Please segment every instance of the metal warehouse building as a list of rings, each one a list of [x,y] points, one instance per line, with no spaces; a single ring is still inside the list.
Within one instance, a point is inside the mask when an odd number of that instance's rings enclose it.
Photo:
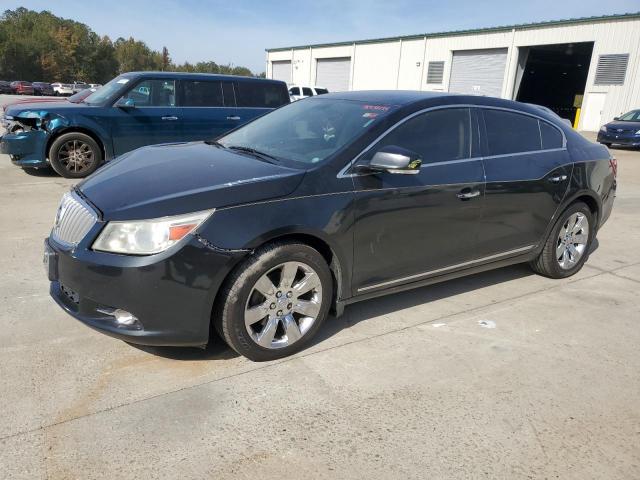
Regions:
[[[640,108],[640,13],[552,21],[540,23],[325,44],[267,49],[267,78],[283,80],[290,84],[323,86],[332,91],[377,89],[402,89],[451,92],[495,96],[544,105],[573,122],[579,130],[596,131],[602,124],[631,109]]]

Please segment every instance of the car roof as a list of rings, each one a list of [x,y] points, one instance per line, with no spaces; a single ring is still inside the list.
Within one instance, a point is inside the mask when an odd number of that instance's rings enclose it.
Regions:
[[[277,80],[243,76],[219,74],[203,73],[171,72],[167,71],[139,71],[135,72],[129,72],[122,74],[122,76],[139,78],[152,77],[158,78],[197,79],[221,79],[247,81],[257,81],[275,83],[280,84],[284,82]]]

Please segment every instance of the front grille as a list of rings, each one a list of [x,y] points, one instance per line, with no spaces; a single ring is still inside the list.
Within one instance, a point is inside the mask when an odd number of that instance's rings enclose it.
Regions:
[[[623,135],[621,134],[630,134],[635,132],[637,130],[629,129],[621,129],[613,127],[608,127],[607,131],[610,133]]]
[[[90,207],[85,205],[78,195],[73,192],[67,192],[62,198],[60,205],[57,212],[55,221],[51,236],[57,242],[69,246],[76,246],[86,235],[98,219],[95,213]]]

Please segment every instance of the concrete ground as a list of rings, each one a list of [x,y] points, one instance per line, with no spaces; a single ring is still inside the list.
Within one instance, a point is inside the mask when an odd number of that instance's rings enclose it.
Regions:
[[[49,173],[27,174],[0,155],[0,454],[0,477],[13,479],[174,478],[387,478],[446,479],[491,478],[640,479],[640,152],[615,150],[619,163],[619,192],[613,215],[599,235],[599,245],[582,271],[575,277],[558,282],[534,275],[524,266],[509,267],[348,307],[342,319],[329,318],[314,346],[293,357],[269,363],[253,363],[236,355],[219,341],[207,349],[138,348],[94,332],[62,312],[47,295],[48,284],[41,264],[42,240],[48,233],[61,195],[74,183]]]

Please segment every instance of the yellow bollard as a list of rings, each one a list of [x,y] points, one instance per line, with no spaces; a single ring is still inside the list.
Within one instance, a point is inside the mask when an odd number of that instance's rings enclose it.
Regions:
[[[580,118],[581,110],[581,108],[577,108],[573,126],[573,128],[577,130]]]

